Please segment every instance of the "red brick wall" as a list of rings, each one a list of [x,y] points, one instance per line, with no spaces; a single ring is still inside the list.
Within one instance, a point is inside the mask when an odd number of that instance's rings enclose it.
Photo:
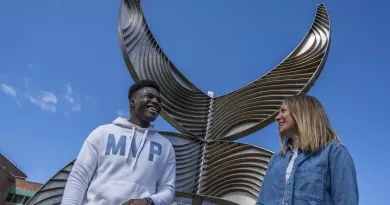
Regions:
[[[26,174],[25,174],[20,170],[10,161],[4,156],[0,153],[0,205],[5,205],[9,204],[4,201],[7,195],[10,188],[14,188],[35,192],[39,190],[42,184],[26,181],[24,180],[27,178]]]
[[[7,172],[0,168],[0,205],[4,205],[4,201],[6,196],[7,196],[9,188],[14,186],[14,178]]]
[[[36,192],[40,189],[41,185],[41,184],[33,182],[25,181],[22,179],[15,179],[13,182],[12,178],[5,174],[2,174],[6,172],[1,172],[1,169],[0,172],[0,205],[10,205],[10,203],[7,203],[4,201],[6,197],[8,194],[9,188],[13,188]]]
[[[27,181],[19,179],[16,179],[15,184],[15,188],[20,189],[26,190],[29,191],[37,192],[40,188],[42,185],[38,183],[32,182]]]
[[[10,161],[4,156],[0,153],[0,166],[4,167],[6,171],[10,172],[11,173],[15,176],[21,178],[27,178],[27,175],[25,174],[20,170]]]

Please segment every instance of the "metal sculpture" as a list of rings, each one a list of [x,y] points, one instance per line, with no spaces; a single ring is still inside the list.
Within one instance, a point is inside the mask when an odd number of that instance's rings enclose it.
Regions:
[[[314,84],[322,70],[326,61],[330,43],[330,26],[328,14],[323,3],[318,5],[315,18],[311,27],[305,38],[289,56],[273,69],[260,78],[244,87],[225,95],[214,98],[202,92],[180,73],[164,53],[157,43],[147,25],[139,0],[123,0],[120,10],[118,31],[122,53],[129,71],[134,80],[151,79],[157,82],[161,87],[161,94],[163,101],[162,117],[182,133],[159,132],[171,141],[176,152],[177,166],[176,197],[192,198],[192,204],[201,204],[205,201],[220,204],[254,204],[270,159],[272,152],[259,147],[232,141],[248,135],[270,124],[273,120],[284,98],[288,96],[307,93]],[[60,204],[64,187],[73,164],[71,162],[46,183],[27,204]]]

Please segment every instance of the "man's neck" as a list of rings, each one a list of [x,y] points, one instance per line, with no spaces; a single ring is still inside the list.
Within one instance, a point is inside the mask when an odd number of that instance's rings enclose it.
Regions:
[[[142,121],[134,117],[130,117],[129,122],[131,122],[131,123],[136,125],[142,128],[148,128],[150,125],[150,123],[146,122],[142,122]]]

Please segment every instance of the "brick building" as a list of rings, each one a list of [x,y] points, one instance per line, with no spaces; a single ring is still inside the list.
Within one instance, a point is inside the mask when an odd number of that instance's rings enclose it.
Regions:
[[[21,171],[18,167],[9,160],[2,154],[0,152],[0,205],[17,205],[24,204],[38,191],[41,186],[41,184],[33,182],[26,181],[27,175]]]

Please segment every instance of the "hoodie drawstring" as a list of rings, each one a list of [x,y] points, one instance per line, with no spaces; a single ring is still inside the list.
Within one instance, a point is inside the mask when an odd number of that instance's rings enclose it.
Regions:
[[[133,171],[135,167],[138,160],[140,154],[145,144],[146,139],[148,131],[149,130],[146,130],[142,138],[141,139],[140,145],[137,151],[136,155],[135,160],[132,161],[131,166],[131,167]]]
[[[131,144],[133,139],[135,135],[136,130],[135,129],[135,125],[132,129],[132,135],[130,136],[128,136],[128,143],[126,143],[126,150],[130,150]],[[129,151],[126,157],[125,161],[127,162],[128,159],[131,153],[130,151]]]

